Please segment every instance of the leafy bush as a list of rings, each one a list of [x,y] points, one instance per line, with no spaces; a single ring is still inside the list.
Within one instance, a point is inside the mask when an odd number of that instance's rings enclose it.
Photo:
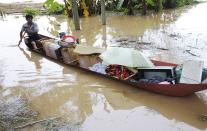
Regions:
[[[30,8],[25,8],[24,11],[25,14],[30,14],[34,16],[40,14],[39,10]]]
[[[163,3],[165,8],[173,8],[182,6],[191,4],[195,1],[193,0],[164,0],[164,2]]]
[[[51,14],[60,14],[64,13],[65,7],[64,5],[60,4],[57,2],[53,0],[48,0],[44,3],[44,7],[49,11],[46,13]]]
[[[147,6],[151,7],[155,7],[156,2],[154,1],[156,0],[146,0]]]
[[[186,0],[185,3],[187,5],[191,4],[195,1],[193,0]]]
[[[114,11],[119,12],[125,12],[126,8],[118,8],[120,9],[116,8],[115,7]]]
[[[124,11],[124,14],[127,15],[129,14],[129,9],[126,8]]]

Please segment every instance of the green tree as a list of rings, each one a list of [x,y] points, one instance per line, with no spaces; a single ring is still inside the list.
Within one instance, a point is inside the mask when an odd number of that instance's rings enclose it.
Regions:
[[[62,4],[60,4],[54,0],[48,0],[44,3],[44,7],[48,10],[48,14],[62,14],[64,12],[65,8],[66,7]]]
[[[156,0],[156,4],[155,11],[158,12],[162,10],[163,9],[163,5],[162,0]]]

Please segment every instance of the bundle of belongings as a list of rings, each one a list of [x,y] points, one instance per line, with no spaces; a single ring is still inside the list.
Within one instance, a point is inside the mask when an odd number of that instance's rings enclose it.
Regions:
[[[74,50],[74,53],[78,54],[78,62],[79,66],[83,68],[90,69],[98,73],[100,73],[104,74],[105,73],[101,70],[103,69],[99,69],[97,68],[101,68],[105,66],[98,62],[101,62],[101,58],[100,60],[99,55],[105,51],[105,49],[104,48],[88,46],[84,45],[77,45]]]
[[[171,84],[175,83],[174,78],[173,80],[174,74],[174,72],[173,67],[162,67],[154,66],[154,64],[141,52],[137,50],[129,48],[117,47],[110,47],[98,57],[102,58],[103,63],[107,65],[105,70],[106,74],[112,77],[114,77],[118,79],[126,80],[137,83],[154,83],[167,84]]]
[[[69,52],[73,51],[74,47],[75,49],[76,44],[78,44],[78,39],[77,39],[73,36],[66,35],[63,31],[62,33],[59,33],[59,36],[57,38],[53,39],[50,38],[46,39],[45,38],[41,39],[36,42],[38,45],[39,43],[41,44],[45,55],[46,55],[52,58],[60,60],[64,60],[65,63],[74,59],[76,59],[76,56],[72,54],[68,60],[66,53],[64,52]],[[63,56],[64,54],[64,58]]]
[[[128,68],[124,66],[120,65],[109,65],[108,67],[107,65],[106,72],[109,76],[110,76],[120,79],[126,79],[135,73]]]
[[[91,47],[77,46],[74,52],[79,53],[79,59],[80,67],[87,68],[93,71],[101,74],[105,74],[112,77],[123,80],[127,80],[134,83],[155,84],[174,84],[178,83],[197,84],[201,82],[201,76],[206,73],[207,77],[207,71],[203,69],[203,63],[202,61],[192,61],[184,62],[182,70],[179,77],[176,69],[180,66],[156,66],[146,57],[139,51],[132,49],[127,48],[117,47],[110,48],[105,51],[103,49],[95,47]],[[202,74],[202,68],[203,72]]]
[[[62,33],[59,33],[58,37],[56,39],[56,43],[60,45],[61,47],[65,47],[65,48],[69,47],[73,47],[77,44],[79,44],[79,40],[73,36],[69,35],[65,35],[67,34],[64,32],[60,32]]]
[[[107,65],[106,65],[101,62],[99,62],[95,64],[91,67],[89,67],[90,70],[101,74],[107,74],[106,71]]]
[[[175,78],[175,67],[169,66],[154,66],[156,67],[148,68],[138,68],[138,73],[129,80],[132,82],[138,83],[142,83],[159,84],[174,84],[176,83]]]

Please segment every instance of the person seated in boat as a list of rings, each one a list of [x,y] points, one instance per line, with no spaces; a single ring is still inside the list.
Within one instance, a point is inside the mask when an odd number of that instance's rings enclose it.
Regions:
[[[18,46],[20,45],[25,34],[26,32],[28,36],[28,39],[25,40],[28,40],[24,43],[31,49],[34,49],[35,41],[40,39],[40,36],[38,34],[39,29],[37,24],[33,22],[33,16],[29,14],[26,15],[26,21],[28,21],[24,24],[23,25],[20,32],[20,40]]]

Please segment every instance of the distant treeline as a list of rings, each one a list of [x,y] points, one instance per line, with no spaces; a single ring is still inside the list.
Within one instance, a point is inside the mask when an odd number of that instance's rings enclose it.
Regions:
[[[166,9],[179,7],[191,4],[197,1],[193,0],[105,0],[106,10],[111,11],[120,12],[124,12],[124,14],[126,14],[133,15],[135,10],[140,10],[144,15],[149,10],[161,11],[162,9]],[[69,15],[67,16],[72,16],[72,0],[64,0],[64,4],[60,4],[58,3],[54,0],[46,0],[45,4],[44,2],[44,7],[45,7],[47,11],[46,13],[49,14],[62,14],[64,13]],[[78,11],[80,16],[87,16],[99,14],[101,13],[101,4],[100,0],[79,0],[78,3]],[[33,10],[28,10],[27,8],[26,12],[38,13]]]
[[[163,0],[163,7],[166,8],[174,8],[182,6],[191,4],[197,1],[193,0]]]

